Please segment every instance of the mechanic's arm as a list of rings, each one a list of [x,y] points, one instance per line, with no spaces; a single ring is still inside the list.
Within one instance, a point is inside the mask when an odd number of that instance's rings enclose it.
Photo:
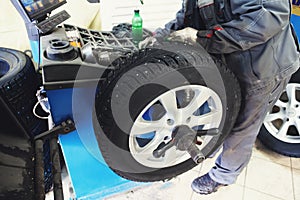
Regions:
[[[232,12],[240,17],[237,19],[233,20],[220,26],[222,28],[214,32],[210,38],[205,41],[205,47],[209,53],[230,53],[242,50],[246,50],[257,45],[259,45],[267,41],[279,32],[285,27],[289,25],[290,5],[288,0],[259,0],[261,1],[253,0],[232,0],[231,3]],[[198,37],[200,44],[201,44],[202,39]]]
[[[162,38],[170,34],[171,32],[179,30],[184,28],[184,15],[185,5],[186,4],[182,3],[182,8],[177,12],[176,17],[175,19],[167,23],[164,28],[159,28],[155,30],[155,37],[162,37]]]

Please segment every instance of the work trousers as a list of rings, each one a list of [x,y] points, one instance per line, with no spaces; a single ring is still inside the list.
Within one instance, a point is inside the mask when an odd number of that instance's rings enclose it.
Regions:
[[[261,82],[261,87],[254,88],[246,84],[240,83],[241,86],[242,96],[241,108],[237,120],[231,133],[224,141],[222,151],[215,162],[215,166],[209,172],[210,177],[215,181],[222,184],[230,184],[234,183],[239,175],[248,163],[251,157],[254,144],[267,112],[272,108],[285,88],[290,78],[291,77],[281,78],[276,77],[266,82]]]

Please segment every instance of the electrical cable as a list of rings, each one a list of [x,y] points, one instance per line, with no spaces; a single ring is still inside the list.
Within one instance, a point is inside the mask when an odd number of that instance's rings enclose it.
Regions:
[[[43,117],[37,114],[36,111],[38,105],[42,103],[44,102],[42,101],[46,102],[49,100],[45,99],[41,99],[43,100],[39,100],[34,106],[33,109],[33,113],[37,118],[42,119],[47,119],[48,121],[49,116],[45,117]],[[44,110],[46,113],[50,114],[50,113]]]

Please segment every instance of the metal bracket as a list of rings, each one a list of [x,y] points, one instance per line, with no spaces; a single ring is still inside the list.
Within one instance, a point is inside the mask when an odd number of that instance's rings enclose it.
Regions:
[[[63,121],[60,125],[56,126],[50,130],[44,132],[34,137],[34,140],[43,139],[54,137],[56,137],[60,134],[67,134],[75,130],[76,130],[74,122],[71,120],[69,119],[64,122]]]

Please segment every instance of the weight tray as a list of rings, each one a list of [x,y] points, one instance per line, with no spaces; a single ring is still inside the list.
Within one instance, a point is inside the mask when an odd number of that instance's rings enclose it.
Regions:
[[[77,31],[77,37],[79,37],[79,40],[82,46],[86,46],[85,45],[90,43],[91,44],[96,48],[101,48],[105,49],[109,48],[126,51],[134,51],[139,49],[134,45],[134,44],[131,37],[127,37],[131,35],[130,34],[131,25],[127,24],[122,24],[116,27],[128,26],[123,30],[125,34],[116,34],[116,28],[115,30],[111,32],[107,31],[101,31],[93,30],[82,28],[76,26],[65,24],[63,26],[66,32],[66,33],[75,31],[76,33]],[[149,37],[152,33],[149,31],[145,29],[143,29],[143,38]],[[119,37],[115,35],[123,35],[123,37]]]

